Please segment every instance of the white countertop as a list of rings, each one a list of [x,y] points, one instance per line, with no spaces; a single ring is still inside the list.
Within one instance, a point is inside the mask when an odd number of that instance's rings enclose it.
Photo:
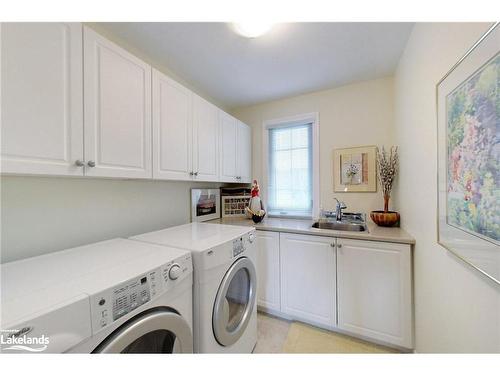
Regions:
[[[211,223],[231,225],[248,226],[253,226],[258,230],[294,233],[344,238],[368,240],[408,244],[412,245],[415,244],[415,239],[401,228],[391,227],[380,227],[371,222],[367,222],[368,232],[353,232],[323,229],[312,228],[313,220],[273,218],[266,217],[261,223],[255,224],[251,219],[241,218],[224,218],[207,221],[207,223]]]
[[[2,316],[1,327],[4,328],[24,319],[31,319],[52,310],[57,306],[68,305],[77,300],[87,298],[92,294],[96,293],[135,277],[140,273],[149,271],[163,264],[182,256],[189,255],[188,251],[118,238],[87,245],[2,264],[0,268],[1,272],[1,310]]]
[[[234,225],[219,225],[216,227],[206,223],[193,222],[186,224],[172,227],[161,230],[143,234],[132,237],[130,239],[157,244],[165,245],[188,250],[195,252],[203,252],[220,245],[226,242],[242,236],[252,230],[247,225],[235,226],[238,223],[231,223]]]

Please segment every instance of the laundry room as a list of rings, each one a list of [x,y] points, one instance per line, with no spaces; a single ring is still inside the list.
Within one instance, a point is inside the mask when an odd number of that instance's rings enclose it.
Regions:
[[[500,148],[500,30],[498,5],[482,0],[473,9],[444,3],[416,13],[364,3],[362,9],[301,3],[284,10],[279,1],[241,5],[172,4],[172,15],[146,0],[143,9],[126,0],[121,11],[90,1],[69,8],[0,6],[0,91],[1,137],[0,161],[1,227],[0,361],[14,365],[22,358],[55,358],[92,367],[90,354],[139,354],[135,356],[92,356],[111,369],[124,357],[132,370],[140,368],[140,358],[154,358],[152,364],[203,367],[243,361],[252,373],[275,365],[302,371],[334,369],[369,371],[384,357],[377,370],[396,373],[414,365],[483,369],[500,363]]]

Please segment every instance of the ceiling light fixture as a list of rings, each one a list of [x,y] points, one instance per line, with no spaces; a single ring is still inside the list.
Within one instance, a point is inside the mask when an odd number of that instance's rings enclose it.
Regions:
[[[233,27],[236,32],[241,35],[245,37],[251,38],[255,38],[261,36],[270,31],[274,24],[269,22],[244,22],[240,23],[233,23]]]

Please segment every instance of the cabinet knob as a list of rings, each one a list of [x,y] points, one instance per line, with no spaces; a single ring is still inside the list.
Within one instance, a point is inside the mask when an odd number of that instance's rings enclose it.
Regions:
[[[196,172],[195,171],[194,176],[198,176],[198,172]]]
[[[75,163],[76,166],[78,167],[82,167],[86,164],[84,162],[80,160],[76,160]]]
[[[337,244],[337,248],[342,248],[342,244],[338,243],[340,244]]]
[[[330,244],[331,247],[335,247],[335,244],[333,243]]]
[[[96,166],[96,165],[94,161],[90,160],[91,161],[88,161],[87,165],[92,168]]]
[[[188,175],[193,176],[194,174],[194,172],[192,171],[188,173],[190,174]]]

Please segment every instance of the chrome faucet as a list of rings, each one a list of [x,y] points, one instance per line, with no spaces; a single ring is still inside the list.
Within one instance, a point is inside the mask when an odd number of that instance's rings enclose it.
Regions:
[[[341,221],[342,219],[342,209],[348,208],[347,207],[344,202],[339,201],[337,198],[334,198],[336,201],[337,202],[335,211],[336,215],[336,219],[337,221]]]

